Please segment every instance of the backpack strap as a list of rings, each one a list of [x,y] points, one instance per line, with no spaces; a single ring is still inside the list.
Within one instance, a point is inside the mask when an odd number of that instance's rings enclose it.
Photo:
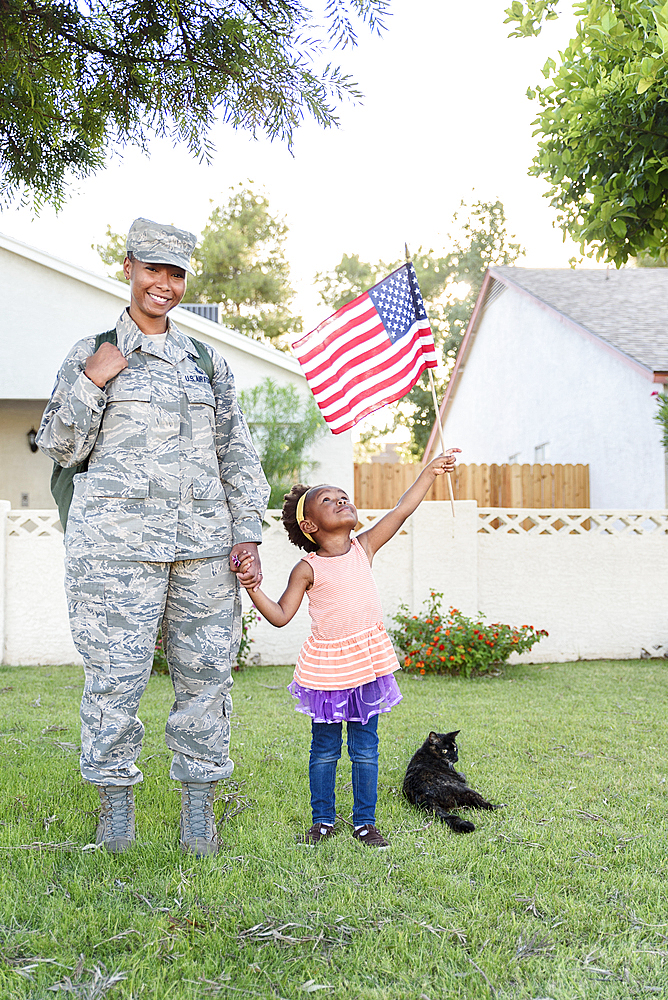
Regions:
[[[115,327],[114,329],[98,334],[95,339],[95,348],[94,353],[97,351],[103,342],[109,342],[116,346],[117,346],[117,333]]]
[[[212,357],[204,344],[193,337],[189,337],[197,353],[199,366],[206,374],[210,382],[213,383],[214,370]]]

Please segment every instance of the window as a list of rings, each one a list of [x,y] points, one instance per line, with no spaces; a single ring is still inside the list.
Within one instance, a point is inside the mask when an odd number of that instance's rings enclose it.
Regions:
[[[513,454],[508,457],[508,464],[514,464],[519,462],[520,454],[522,453],[518,452]]]
[[[549,442],[545,442],[535,447],[534,452],[534,463],[545,463],[549,461]]]

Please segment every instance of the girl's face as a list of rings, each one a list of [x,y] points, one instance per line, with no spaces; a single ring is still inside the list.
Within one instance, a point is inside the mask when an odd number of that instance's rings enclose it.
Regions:
[[[337,487],[323,486],[311,490],[306,501],[304,515],[305,521],[310,522],[318,529],[325,531],[333,531],[346,526],[350,531],[358,524],[357,510],[345,491]]]

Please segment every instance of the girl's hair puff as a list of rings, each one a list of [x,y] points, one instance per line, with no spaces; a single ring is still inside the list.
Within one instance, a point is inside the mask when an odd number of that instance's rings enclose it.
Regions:
[[[294,484],[289,493],[285,495],[282,511],[282,522],[292,544],[308,552],[315,552],[320,547],[315,543],[309,540],[303,533],[297,521],[296,514],[297,505],[300,498],[313,487],[302,484]]]

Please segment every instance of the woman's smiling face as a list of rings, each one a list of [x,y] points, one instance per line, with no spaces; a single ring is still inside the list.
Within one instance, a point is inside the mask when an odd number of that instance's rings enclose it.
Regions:
[[[154,321],[166,316],[167,312],[179,304],[186,290],[186,273],[184,269],[174,265],[143,262],[136,259],[131,260],[127,258],[124,262],[124,273],[130,282],[131,304],[131,316],[135,310],[141,316]]]

